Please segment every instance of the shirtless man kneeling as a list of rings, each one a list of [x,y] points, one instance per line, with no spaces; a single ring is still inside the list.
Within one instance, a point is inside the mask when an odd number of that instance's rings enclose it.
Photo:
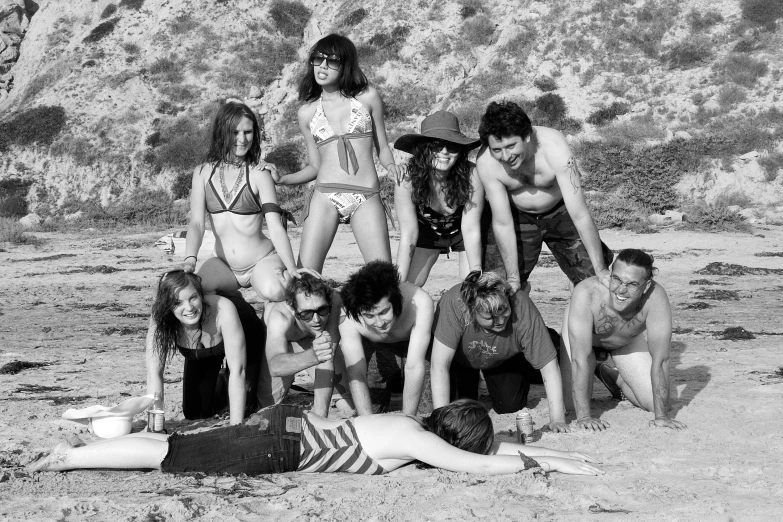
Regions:
[[[397,268],[390,262],[377,260],[368,263],[350,276],[341,290],[344,313],[339,328],[342,349],[350,383],[351,394],[359,416],[388,411],[393,385],[403,380],[403,413],[416,416],[428,368],[425,357],[430,343],[434,312],[434,305],[429,295],[413,283],[401,282]],[[378,372],[367,372],[374,353]],[[400,369],[400,360],[404,362],[404,368]],[[375,396],[371,397],[371,389]]]
[[[684,424],[669,417],[669,361],[672,329],[670,304],[666,293],[662,286],[651,279],[658,271],[653,266],[653,258],[641,250],[625,249],[619,253],[612,266],[609,289],[595,277],[588,278],[576,286],[569,306],[566,311],[561,346],[561,366],[565,391],[566,407],[570,409],[568,388],[572,387],[577,426],[596,431],[607,429],[610,424],[591,416],[592,377],[596,364],[595,350],[610,352],[618,370],[603,368],[603,380],[616,385],[635,406],[654,412],[655,416],[649,425],[679,429],[685,428]]]
[[[338,347],[339,339],[338,323],[340,316],[341,303],[338,292],[332,290],[327,282],[308,273],[303,273],[301,278],[290,280],[285,292],[285,301],[269,303],[265,308],[264,317],[267,326],[266,353],[268,371],[262,370],[260,395],[267,397],[262,402],[263,407],[281,402],[286,395],[297,373],[307,369],[314,381],[314,403],[311,411],[327,418],[333,389],[336,389],[337,407],[344,410],[352,409],[348,391],[340,381],[345,368]]]

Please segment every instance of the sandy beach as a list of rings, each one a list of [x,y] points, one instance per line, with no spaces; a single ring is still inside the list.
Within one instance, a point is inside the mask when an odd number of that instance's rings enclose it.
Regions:
[[[167,475],[157,471],[86,471],[28,474],[23,467],[67,436],[76,434],[86,442],[97,440],[82,425],[60,418],[65,409],[95,404],[112,405],[145,393],[144,337],[157,276],[179,259],[153,246],[163,232],[127,235],[91,230],[75,233],[35,233],[45,241],[41,246],[7,246],[0,253],[0,366],[20,362],[0,377],[0,520],[116,521],[377,520],[568,520],[767,521],[779,519],[783,496],[783,358],[781,354],[781,274],[783,270],[783,227],[763,226],[748,234],[716,234],[667,229],[653,235],[603,229],[600,236],[612,248],[640,247],[652,253],[661,272],[657,278],[670,296],[674,317],[671,381],[673,417],[689,426],[680,432],[648,427],[651,414],[614,399],[597,383],[593,407],[612,427],[603,433],[577,432],[557,435],[540,430],[549,416],[542,386],[533,386],[531,406],[539,445],[591,454],[602,460],[606,474],[597,478],[526,472],[510,476],[470,475],[408,466],[381,477],[287,474],[257,478]],[[548,325],[558,329],[569,294],[568,281],[548,254],[532,275],[532,296]],[[362,262],[349,228],[342,225],[325,266],[324,274],[341,281]],[[192,423],[181,418],[181,362],[176,361],[165,370],[168,428],[216,425],[220,418]],[[458,260],[440,258],[425,288],[435,298],[458,281]],[[511,440],[513,415],[493,415],[497,438]],[[298,250],[300,228],[291,231],[293,247]],[[146,425],[140,414],[134,422],[134,432]]]

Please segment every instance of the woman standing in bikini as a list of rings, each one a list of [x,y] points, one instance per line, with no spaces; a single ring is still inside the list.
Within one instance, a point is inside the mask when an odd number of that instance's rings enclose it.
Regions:
[[[211,146],[204,163],[194,170],[191,191],[191,215],[186,240],[185,271],[194,271],[205,228],[205,218],[208,214],[215,236],[215,257],[207,259],[198,270],[206,293],[234,291],[251,286],[263,301],[282,301],[288,279],[299,276],[286,228],[281,218],[284,212],[278,205],[273,178],[274,166],[261,161],[260,130],[256,116],[247,105],[237,102],[228,102],[219,109],[214,122]],[[263,217],[266,216],[269,239],[262,233]]]
[[[394,144],[394,148],[413,155],[404,168],[403,182],[395,187],[395,207],[400,227],[400,239],[396,262],[402,279],[421,287],[425,283],[434,264],[441,253],[458,252],[460,278],[464,279],[471,270],[481,270],[481,218],[484,206],[484,191],[473,164],[467,158],[469,151],[480,144],[480,140],[467,137],[461,133],[457,117],[450,112],[438,111],[426,117],[421,124],[421,134],[408,134],[401,137]]]
[[[582,453],[557,451],[541,447],[494,441],[494,429],[486,408],[476,401],[463,399],[437,409],[423,421],[406,415],[384,414],[337,420],[326,419],[311,412],[305,413],[297,406],[277,405],[260,411],[242,425],[216,428],[198,433],[168,435],[141,432],[80,447],[61,441],[49,455],[28,466],[29,471],[63,471],[75,469],[159,469],[171,473],[203,472],[253,475],[294,471],[307,472],[341,472],[372,475],[384,474],[416,460],[451,471],[490,474],[510,474],[534,467],[571,474],[596,475],[605,473],[592,464],[599,461]]]
[[[359,67],[356,49],[350,39],[331,33],[317,42],[312,49],[308,69],[299,85],[299,100],[306,102],[298,111],[298,121],[307,147],[309,164],[299,172],[284,176],[273,174],[277,183],[287,185],[303,184],[316,179],[316,185],[306,199],[301,221],[303,225],[299,254],[299,265],[321,272],[339,223],[354,222],[353,233],[365,262],[378,259],[392,261],[386,216],[387,210],[379,195],[379,179],[374,165],[373,146],[386,170],[397,179],[399,174],[387,141],[381,98]]]

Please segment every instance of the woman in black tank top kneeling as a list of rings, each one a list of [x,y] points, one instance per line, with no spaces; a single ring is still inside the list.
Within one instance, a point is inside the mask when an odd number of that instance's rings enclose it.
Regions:
[[[248,353],[246,341],[250,341],[250,346],[262,346],[263,325],[252,308],[240,298],[237,302],[242,316],[232,300],[216,295],[204,295],[199,275],[176,270],[162,275],[159,281],[146,339],[147,392],[164,394],[163,377],[166,365],[178,351],[185,359],[183,378],[183,413],[186,419],[197,419],[210,417],[225,406],[226,398],[215,389],[220,387],[219,376],[225,358],[228,370],[228,402],[231,424],[237,424],[243,420],[246,408],[250,411],[256,410],[255,385],[248,391],[246,385],[253,384],[246,374],[257,375],[261,355],[255,349]]]

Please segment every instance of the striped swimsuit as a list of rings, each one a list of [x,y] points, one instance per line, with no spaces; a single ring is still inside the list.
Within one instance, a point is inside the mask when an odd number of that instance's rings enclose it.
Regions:
[[[313,426],[305,413],[302,418],[301,452],[299,465],[297,471],[304,472],[343,472],[359,474],[378,475],[386,473],[385,469],[365,453],[359,440],[353,424],[353,419],[349,419],[344,423],[332,429],[321,429]]]

